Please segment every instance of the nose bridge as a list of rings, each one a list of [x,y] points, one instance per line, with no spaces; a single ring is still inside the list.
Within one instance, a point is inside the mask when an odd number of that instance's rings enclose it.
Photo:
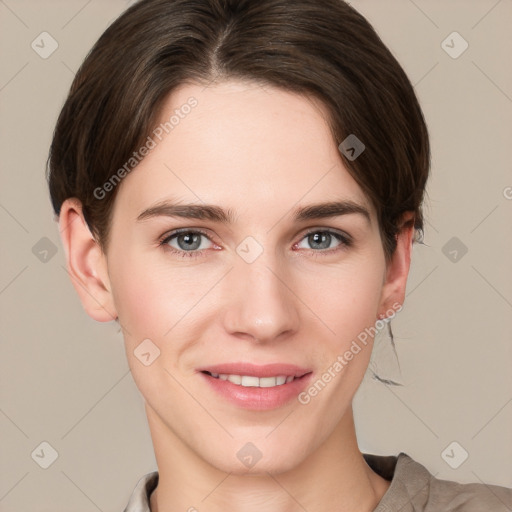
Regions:
[[[229,274],[228,291],[230,299],[226,316],[226,329],[233,334],[246,334],[261,342],[272,340],[285,332],[296,330],[298,325],[298,316],[297,305],[293,294],[288,287],[293,288],[286,281],[290,279],[289,273],[284,269],[274,251],[269,248],[264,249],[257,241],[249,237],[239,244],[233,270]]]

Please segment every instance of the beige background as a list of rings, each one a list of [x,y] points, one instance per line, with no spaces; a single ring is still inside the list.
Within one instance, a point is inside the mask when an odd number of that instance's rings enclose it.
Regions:
[[[405,307],[393,323],[404,386],[390,388],[368,377],[359,391],[354,405],[361,450],[381,454],[408,453],[440,478],[512,486],[512,278],[512,178],[510,152],[512,139],[511,0],[352,0],[352,5],[366,15],[406,69],[422,103],[432,137],[433,167],[427,198],[425,245],[416,245]],[[124,0],[0,0],[1,47],[0,102],[2,187],[0,201],[2,247],[0,275],[1,338],[1,396],[0,429],[2,437],[0,500],[1,512],[67,511],[122,511],[139,477],[156,468],[142,400],[131,378],[116,323],[98,324],[85,314],[67,274],[57,226],[54,222],[43,172],[53,127],[76,70],[97,37],[130,3]],[[48,59],[42,59],[30,46],[43,30],[49,32],[60,46]],[[440,43],[455,30],[470,44],[467,50],[455,60],[446,53]],[[30,455],[44,440],[58,452],[58,459],[47,469],[42,469]],[[456,441],[451,464],[466,450],[470,457],[455,470],[449,466],[441,454],[451,442]],[[454,236],[469,249],[454,263],[447,242]],[[43,262],[38,255],[44,236],[56,246]]]

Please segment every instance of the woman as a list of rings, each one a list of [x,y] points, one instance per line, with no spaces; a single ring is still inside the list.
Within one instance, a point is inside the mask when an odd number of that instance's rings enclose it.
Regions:
[[[210,510],[256,511],[505,511],[512,507],[512,491],[502,487],[440,481],[405,453],[389,458],[359,452],[351,402],[368,366],[375,334],[403,305],[413,240],[423,227],[422,204],[430,163],[428,132],[416,97],[407,76],[365,19],[342,0],[142,0],[126,11],[99,39],[77,74],[55,129],[49,162],[49,186],[73,283],[88,314],[97,321],[120,321],[131,372],[143,397],[159,470],[141,478],[125,511]]]

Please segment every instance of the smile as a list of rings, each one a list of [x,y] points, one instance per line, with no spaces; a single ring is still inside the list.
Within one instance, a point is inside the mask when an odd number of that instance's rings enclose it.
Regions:
[[[210,372],[204,372],[215,378],[233,383],[233,384],[245,387],[255,387],[266,388],[278,386],[292,382],[295,378],[293,375],[289,376],[280,375],[278,376],[260,377],[244,375],[226,374],[221,374]]]
[[[277,409],[297,400],[298,395],[306,388],[313,376],[313,372],[309,369],[287,364],[274,364],[259,366],[248,363],[219,364],[214,367],[197,369],[198,374],[213,393],[212,399],[226,401],[238,408],[259,411]]]

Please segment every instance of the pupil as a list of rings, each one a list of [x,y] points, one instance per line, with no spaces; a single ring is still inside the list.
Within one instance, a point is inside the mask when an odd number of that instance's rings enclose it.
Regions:
[[[196,234],[188,233],[180,236],[181,239],[185,241],[184,243],[185,247],[180,247],[183,248],[187,249],[194,248],[198,248],[200,244],[200,235]],[[197,246],[192,247],[195,243],[196,245]],[[182,246],[181,242],[179,245]]]
[[[311,237],[313,240],[312,245],[313,245],[317,244],[323,246],[320,248],[326,248],[329,246],[330,238],[330,234],[328,233],[314,233]]]

